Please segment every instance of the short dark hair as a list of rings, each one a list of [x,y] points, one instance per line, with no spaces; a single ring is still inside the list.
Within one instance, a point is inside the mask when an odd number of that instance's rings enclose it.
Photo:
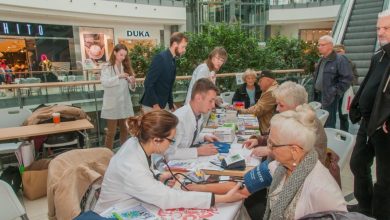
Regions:
[[[215,91],[217,94],[219,91],[219,90],[216,86],[210,79],[206,78],[202,78],[198,80],[197,80],[193,86],[191,96],[191,101],[195,96],[197,94],[202,93],[206,93],[211,90]]]
[[[185,40],[186,42],[188,41],[188,37],[183,33],[179,32],[174,32],[171,36],[170,41],[170,45],[171,47],[174,42],[175,42],[179,44],[181,42],[183,41],[181,40]]]

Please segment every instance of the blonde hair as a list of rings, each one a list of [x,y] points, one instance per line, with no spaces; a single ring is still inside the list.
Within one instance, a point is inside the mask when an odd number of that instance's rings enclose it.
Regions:
[[[250,76],[254,76],[256,79],[257,75],[257,74],[255,70],[251,69],[246,69],[246,70],[243,75],[242,78],[242,79],[245,83],[246,79],[246,77]]]
[[[273,95],[277,100],[281,100],[283,101],[289,106],[293,107],[304,104],[308,102],[308,94],[303,86],[294,82],[290,81],[286,81],[279,86],[274,90],[273,91]]]
[[[277,144],[294,144],[300,146],[306,152],[313,150],[316,139],[316,126],[315,122],[316,118],[316,114],[308,104],[297,106],[295,111],[291,110],[280,113],[272,117],[271,122],[271,131],[278,131],[274,134],[277,140],[272,140]]]

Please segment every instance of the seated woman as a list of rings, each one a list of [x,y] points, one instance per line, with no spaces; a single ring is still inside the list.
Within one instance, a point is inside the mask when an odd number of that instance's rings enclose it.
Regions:
[[[275,160],[272,163],[264,162],[246,174],[244,180],[246,186],[241,192],[245,194],[250,194],[262,189],[270,185],[267,200],[267,206],[264,219],[281,220],[298,219],[308,214],[325,211],[347,211],[346,204],[341,191],[335,180],[324,166],[318,159],[318,154],[314,149],[314,145],[316,137],[315,132],[315,112],[306,106],[298,106],[296,111],[287,111],[276,115],[272,118],[268,145]],[[206,186],[188,185],[189,190],[210,191],[216,186]],[[228,183],[218,186],[218,191],[221,193],[232,188],[232,183]]]
[[[259,86],[256,82],[256,78],[257,76],[256,72],[252,69],[247,69],[243,75],[242,78],[245,83],[240,87],[238,88],[237,89],[232,99],[233,103],[238,101],[243,102],[245,103],[245,107],[246,109],[256,104],[261,95],[261,90]]]
[[[238,184],[231,190],[223,195],[215,195],[211,193],[190,192],[172,189],[174,181],[169,181],[172,177],[169,173],[159,174],[151,168],[151,154],[163,154],[174,141],[178,120],[176,116],[164,110],[156,110],[137,117],[130,117],[128,120],[128,126],[133,137],[127,140],[111,160],[104,176],[100,195],[95,208],[96,213],[100,213],[113,206],[118,207],[127,207],[144,202],[157,206],[163,209],[176,208],[195,208],[208,209],[216,203],[234,202],[244,199],[246,196],[238,192],[240,185]],[[163,184],[167,182],[169,186]]]

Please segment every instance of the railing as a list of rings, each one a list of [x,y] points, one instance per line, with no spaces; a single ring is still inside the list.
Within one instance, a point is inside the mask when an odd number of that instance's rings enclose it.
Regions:
[[[337,5],[341,4],[344,0],[269,0],[269,4],[271,9],[286,8],[296,8],[315,7],[326,6],[333,5]]]
[[[105,1],[121,2],[126,3],[143,4],[151,5],[168,6],[181,7],[185,7],[185,1],[169,0],[107,0]]]
[[[38,83],[16,84],[8,84],[0,85],[0,108],[24,108],[33,109],[42,104],[64,104],[79,107],[89,114],[97,128],[90,131],[91,134],[96,133],[97,143],[99,145],[101,141],[101,134],[104,133],[105,121],[99,118],[99,114],[102,105],[103,89],[99,80],[91,80],[87,81],[83,80],[82,81],[66,82],[50,82]],[[185,100],[191,76],[177,76],[173,90],[174,102],[180,105]],[[235,91],[237,84],[235,80],[237,73],[225,73],[223,74],[217,74],[217,82],[222,92],[227,91]],[[283,81],[288,79],[293,78],[299,81],[303,78],[304,69],[292,69],[290,70],[274,70],[279,80]],[[131,93],[132,102],[135,112],[139,112],[140,108],[139,101],[144,91],[144,78],[136,78],[136,91]],[[295,78],[290,76],[295,75]]]
[[[334,42],[336,44],[341,44],[344,38],[345,33],[350,17],[355,0],[345,0],[341,6],[338,14],[336,22],[334,25],[332,30]]]

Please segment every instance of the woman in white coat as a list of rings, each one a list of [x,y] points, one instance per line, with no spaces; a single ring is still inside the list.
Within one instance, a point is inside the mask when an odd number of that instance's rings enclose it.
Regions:
[[[135,90],[135,79],[128,54],[128,50],[126,46],[122,44],[117,44],[114,48],[109,60],[102,68],[101,75],[101,82],[104,89],[103,102],[101,117],[107,120],[107,129],[105,141],[105,146],[112,149],[117,126],[119,123],[120,133],[120,141],[121,145],[127,140],[128,134],[126,124],[126,119],[129,117],[134,115],[129,89],[133,91]]]
[[[142,202],[151,204],[163,209],[178,208],[197,208],[206,209],[212,206],[216,203],[222,203],[239,201],[246,197],[238,192],[240,185],[238,184],[231,190],[223,195],[215,195],[211,193],[181,191],[183,190],[171,189],[175,181],[166,181],[173,177],[169,173],[159,174],[151,168],[151,154],[163,154],[174,141],[178,120],[176,116],[164,110],[156,110],[137,117],[129,117],[128,122],[130,132],[133,136],[124,144],[111,160],[104,176],[100,196],[95,207],[95,211],[100,213],[109,208],[114,206],[118,208],[125,207],[130,207]],[[163,184],[168,182],[168,185]]]
[[[226,50],[222,47],[215,47],[210,53],[207,60],[203,63],[198,66],[197,67],[194,71],[188,88],[187,95],[185,102],[185,104],[188,104],[191,99],[192,88],[196,81],[202,78],[207,78],[211,80],[215,85],[216,81],[216,73],[226,61],[228,56]]]

